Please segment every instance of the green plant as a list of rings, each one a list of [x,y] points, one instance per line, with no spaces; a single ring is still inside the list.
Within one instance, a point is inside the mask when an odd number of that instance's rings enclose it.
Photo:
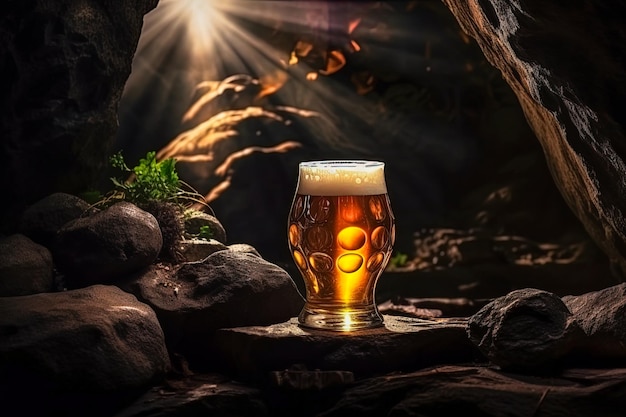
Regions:
[[[212,229],[207,225],[202,225],[204,226],[200,226],[199,232],[197,236],[200,239],[211,240],[214,234]]]
[[[400,252],[397,252],[391,257],[389,262],[389,266],[393,268],[397,268],[402,267],[406,265],[408,260],[408,255]]]
[[[131,169],[126,163],[120,151],[109,158],[112,166],[119,169],[125,174],[129,175],[127,179],[110,178],[116,188],[100,201],[100,205],[107,205],[115,201],[124,200],[140,206],[156,201],[174,203],[183,206],[190,206],[194,204],[206,205],[204,197],[187,184],[179,179],[176,169],[176,160],[172,158],[157,161],[155,151],[148,152],[144,158],[140,159],[138,165]]]
[[[182,260],[179,250],[179,245],[184,233],[183,217],[185,209],[195,206],[205,207],[212,212],[204,197],[187,184],[179,179],[176,169],[176,159],[169,158],[158,161],[155,152],[148,152],[145,157],[140,160],[137,166],[129,168],[120,151],[110,157],[111,167],[118,168],[128,179],[110,178],[116,188],[101,198],[93,205],[97,207],[107,207],[119,201],[126,201],[134,204],[152,214],[159,224],[163,239],[163,244],[159,258],[176,262]]]

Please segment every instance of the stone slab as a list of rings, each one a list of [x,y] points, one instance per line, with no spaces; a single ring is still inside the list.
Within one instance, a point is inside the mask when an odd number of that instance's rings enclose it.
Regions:
[[[114,415],[114,417],[160,417],[211,416],[215,415],[224,417],[235,416],[256,416],[260,417],[270,415],[262,399],[259,389],[229,381],[222,376],[214,374],[199,374],[177,379],[169,379],[162,385],[154,387],[145,393]]]
[[[352,372],[356,378],[398,371],[410,371],[433,365],[485,360],[467,337],[466,328],[467,320],[463,318],[452,318],[427,320],[398,316],[384,315],[384,327],[349,333],[315,330],[299,327],[296,318],[274,325],[231,328],[218,330],[215,336],[216,361],[221,365],[223,371],[234,373],[240,378],[250,378],[267,377],[270,373],[291,368],[328,371],[339,370]]]

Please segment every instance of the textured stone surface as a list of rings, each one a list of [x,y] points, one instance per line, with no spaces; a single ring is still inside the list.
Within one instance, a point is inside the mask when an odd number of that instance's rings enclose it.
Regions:
[[[168,380],[165,384],[156,386],[118,413],[114,417],[178,417],[207,415],[205,416],[240,417],[244,416],[259,417],[271,415],[264,401],[261,390],[255,387],[243,385],[229,380],[223,376],[212,374],[196,375],[180,380]]]
[[[469,318],[468,325],[468,334],[471,340],[492,363],[504,369],[527,373],[553,373],[565,367],[587,366],[592,367],[620,367],[626,364],[626,284],[622,283],[600,290],[573,296],[560,297],[546,291],[530,288],[513,291],[504,296],[494,299]]]
[[[185,262],[196,262],[201,261],[215,252],[228,249],[228,247],[219,241],[214,239],[209,239],[209,240],[193,238],[194,239],[185,239],[181,241],[180,248],[181,255]]]
[[[156,259],[162,247],[163,241],[158,222],[151,214],[128,202],[120,202],[91,216],[77,219],[67,224],[59,230],[55,245],[54,258],[59,268],[67,277],[68,286],[74,288],[83,287],[91,284],[111,282],[152,264]]]
[[[0,174],[4,199],[0,215],[2,230],[14,230],[21,211],[24,207],[53,192],[60,191],[75,193],[81,192],[99,180],[117,131],[117,110],[124,86],[131,71],[131,64],[142,27],[144,14],[156,6],[158,0],[137,0],[130,2],[90,0],[83,1],[65,0],[55,1],[36,0],[32,1],[4,1],[0,7],[0,106],[0,130],[2,138],[0,145]]]
[[[5,400],[15,405],[15,399],[22,399],[20,406],[27,410],[31,406],[40,407],[50,413],[51,409],[46,410],[46,402],[59,400],[67,393],[111,393],[147,387],[162,378],[169,367],[169,361],[161,328],[153,311],[134,297],[116,287],[98,285],[78,290],[18,297],[0,297],[0,384],[3,394],[10,393],[3,402],[3,407],[7,407]],[[38,393],[26,401],[23,392]],[[64,404],[65,409],[72,410],[73,403]]]
[[[339,386],[325,388],[294,386],[273,387],[269,384],[255,387],[236,383],[215,375],[200,375],[174,380],[158,386],[134,402],[115,417],[192,417],[205,414],[224,416],[297,416],[302,417],[359,416],[364,417],[397,416],[433,417],[456,415],[489,417],[566,416],[580,417],[621,416],[626,405],[626,369],[572,369],[552,377],[525,376],[501,372],[484,366],[441,365],[416,371],[391,374],[359,380]],[[332,374],[324,371],[309,371],[310,374]]]
[[[244,243],[239,243],[237,244],[232,244],[228,246],[229,250],[236,252],[247,253],[260,257],[262,257],[261,255],[254,246]]]
[[[64,193],[54,193],[45,197],[31,205],[26,209],[22,215],[19,226],[19,231],[29,237],[36,242],[51,248],[54,243],[58,230],[70,221],[94,213],[90,209],[90,205],[80,198],[70,194]]]
[[[602,362],[607,363],[626,363],[626,284],[621,284],[604,289],[577,296],[567,296],[562,299],[573,314],[586,337],[581,343],[576,360],[582,363]]]
[[[121,287],[134,294],[142,301],[153,307],[163,327],[169,348],[174,352],[185,355],[196,366],[215,366],[216,359],[208,353],[214,331],[221,328],[279,323],[298,315],[305,302],[290,277],[283,269],[262,259],[254,254],[223,250],[210,255],[201,262],[188,263],[172,268],[155,265],[133,279],[118,282]]]
[[[626,94],[626,83],[623,78],[626,49],[626,35],[621,28],[621,17],[626,13],[626,5],[587,0],[578,2],[512,2],[504,0],[444,0],[466,33],[475,38],[489,61],[498,68],[517,96],[529,123],[543,147],[552,176],[566,201],[593,239],[622,271],[626,271],[626,218],[622,209],[626,204],[626,182],[618,180],[626,176],[624,137],[623,130],[626,125],[623,111]]]
[[[621,415],[626,404],[626,369],[604,370],[570,370],[556,377],[546,378],[503,373],[484,367],[450,366],[439,366],[410,373],[373,378],[344,392],[334,406],[329,409],[313,415],[322,417],[358,415],[362,417],[391,416],[442,416],[453,415],[495,417],[505,416],[518,417],[534,415],[549,416],[569,416],[582,417],[609,416],[616,417]]]
[[[513,291],[505,296],[497,298],[470,317],[468,324],[468,336],[491,362],[503,368],[522,372],[535,373],[551,372],[560,365],[561,359],[570,352],[576,342],[583,334],[568,308],[559,297],[546,291],[529,288]]]
[[[198,211],[189,211],[185,213],[184,224],[186,234],[190,237],[194,237],[199,235],[203,226],[207,226],[210,230],[210,238],[218,241],[224,244],[227,242],[226,232],[223,226],[215,216],[210,214]]]
[[[465,332],[466,321],[461,319],[433,321],[391,316],[384,316],[386,327],[350,333],[317,331],[301,328],[295,318],[283,323],[267,326],[244,327],[219,330],[216,335],[217,355],[226,371],[233,372],[244,378],[263,378],[269,371],[279,371],[298,365],[311,369],[348,371],[354,373],[355,379],[379,373],[411,370],[442,363],[470,361],[481,357],[469,340]]]
[[[0,297],[28,295],[43,292],[48,292],[54,289],[54,269],[52,255],[47,248],[34,242],[26,236],[18,234],[0,238]]]

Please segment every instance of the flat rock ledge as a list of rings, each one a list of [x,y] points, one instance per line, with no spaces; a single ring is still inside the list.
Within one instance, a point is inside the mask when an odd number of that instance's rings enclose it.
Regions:
[[[463,318],[454,318],[427,320],[397,316],[384,315],[384,327],[351,333],[311,330],[300,327],[295,317],[286,322],[267,326],[256,326],[221,329],[215,335],[216,355],[223,367],[222,371],[233,374],[242,379],[264,379],[284,370],[345,371],[352,374],[356,379],[389,372],[408,371],[443,363],[459,363],[484,359],[466,335],[467,320]]]

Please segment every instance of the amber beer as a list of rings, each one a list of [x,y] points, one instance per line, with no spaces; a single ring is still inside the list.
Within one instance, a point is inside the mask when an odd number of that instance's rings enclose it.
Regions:
[[[305,327],[342,331],[348,331],[380,326],[384,322],[376,307],[374,296],[375,286],[390,257],[395,237],[394,218],[389,201],[384,175],[384,163],[373,161],[317,161],[300,163],[298,185],[289,215],[288,238],[291,254],[304,279],[306,290],[306,303],[299,317],[299,323]]]

